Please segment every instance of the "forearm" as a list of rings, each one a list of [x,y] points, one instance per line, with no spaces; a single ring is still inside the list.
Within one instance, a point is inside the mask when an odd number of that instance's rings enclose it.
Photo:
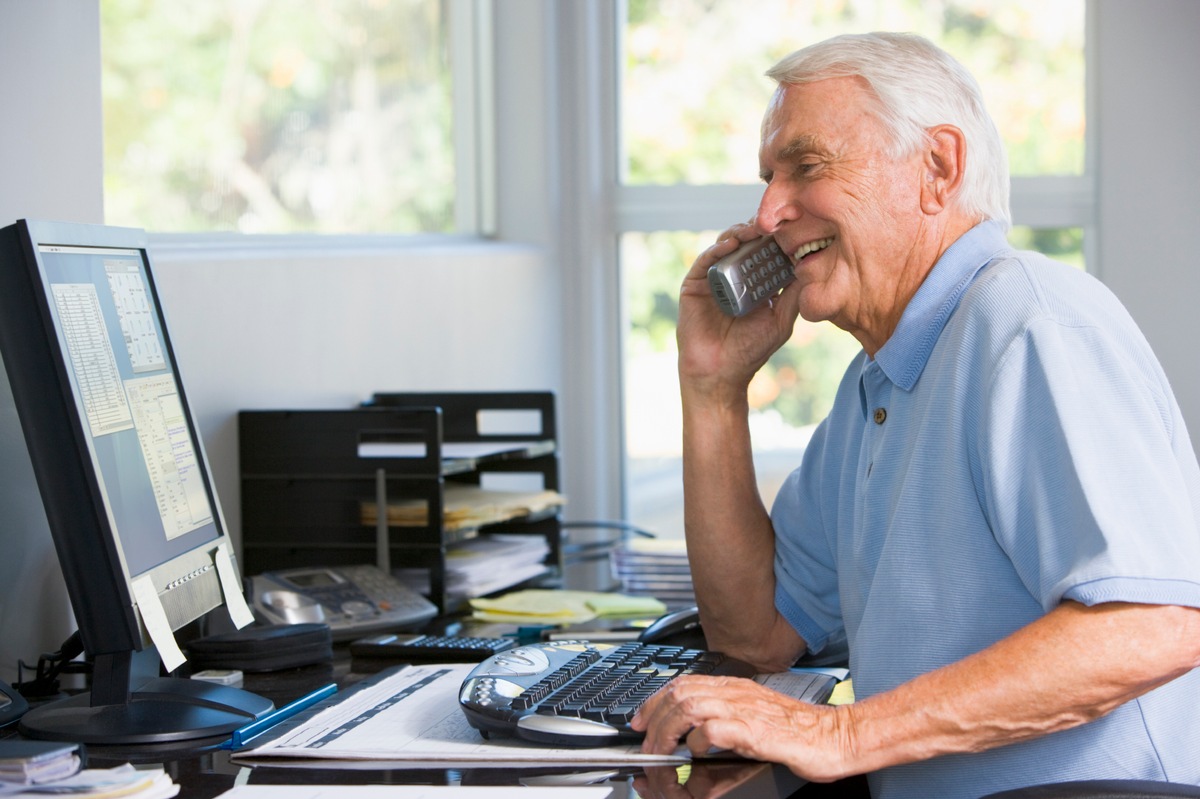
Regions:
[[[980,653],[922,676],[884,694],[838,709],[850,773],[859,773],[945,754],[981,751],[1073,727],[1095,719],[1200,664],[1200,610],[1167,606],[1104,605],[1088,608],[1068,601],[1050,614]]]
[[[683,445],[685,528],[696,594],[708,644],[758,665],[786,667],[803,651],[803,642],[774,610],[774,530],[757,488],[750,443],[747,389],[756,372],[789,337],[798,314],[797,306],[785,312],[770,307],[734,320],[724,315],[713,300],[706,276],[711,263],[736,249],[740,241],[763,235],[754,225],[735,225],[695,260],[681,287],[677,332],[684,435]]]
[[[744,392],[718,401],[710,396],[700,399],[685,388],[683,405],[685,529],[694,584],[709,647],[725,651],[759,665],[790,665],[799,653],[795,632],[776,629],[782,622],[774,608],[774,530],[758,490],[751,451],[747,407]]]

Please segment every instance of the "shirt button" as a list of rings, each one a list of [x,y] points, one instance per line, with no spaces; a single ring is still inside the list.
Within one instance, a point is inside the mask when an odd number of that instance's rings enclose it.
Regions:
[[[876,424],[881,425],[886,421],[887,415],[886,409],[881,407],[876,409],[874,412],[874,420]]]

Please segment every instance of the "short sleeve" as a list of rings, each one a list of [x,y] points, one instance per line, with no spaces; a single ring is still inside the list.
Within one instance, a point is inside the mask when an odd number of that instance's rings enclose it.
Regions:
[[[1195,458],[1184,425],[1161,370],[1143,341],[1132,341],[1093,325],[1069,325],[1059,320],[1038,319],[1009,347],[994,376],[981,438],[990,450],[984,453],[985,504],[996,538],[1009,556],[1026,587],[1048,611],[1066,597],[1086,604],[1114,601],[1200,606],[1196,567],[1200,560],[1200,532],[1197,521]]]

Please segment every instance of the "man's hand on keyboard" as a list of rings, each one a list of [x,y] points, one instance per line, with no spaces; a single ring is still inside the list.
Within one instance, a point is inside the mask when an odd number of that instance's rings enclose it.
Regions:
[[[674,753],[682,740],[693,755],[701,757],[713,751],[727,750],[745,758],[782,763],[799,775],[814,781],[830,781],[846,776],[842,765],[846,760],[848,740],[844,733],[843,709],[798,701],[761,686],[749,679],[725,677],[685,676],[674,680],[644,703],[630,724],[634,729],[645,733],[642,749],[646,753],[665,754]]]

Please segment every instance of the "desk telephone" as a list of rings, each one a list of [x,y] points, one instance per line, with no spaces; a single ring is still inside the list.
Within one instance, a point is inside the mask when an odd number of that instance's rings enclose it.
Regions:
[[[435,616],[438,611],[436,605],[414,590],[374,566],[356,565],[333,568],[313,567],[266,572],[251,579],[251,607],[264,622],[272,624],[323,623],[329,625],[334,641],[357,638],[367,633],[394,630],[416,625]]]

